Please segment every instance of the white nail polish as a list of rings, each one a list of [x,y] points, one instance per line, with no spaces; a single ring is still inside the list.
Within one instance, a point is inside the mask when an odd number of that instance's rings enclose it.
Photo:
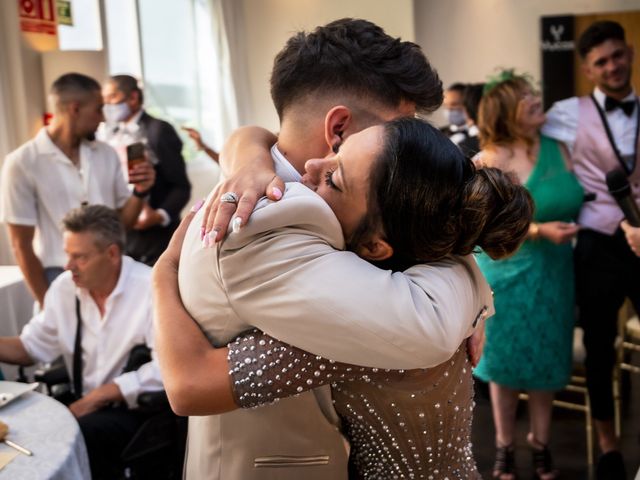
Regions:
[[[238,217],[237,217],[233,219],[232,224],[232,229],[233,233],[238,233],[240,230],[242,220]]]

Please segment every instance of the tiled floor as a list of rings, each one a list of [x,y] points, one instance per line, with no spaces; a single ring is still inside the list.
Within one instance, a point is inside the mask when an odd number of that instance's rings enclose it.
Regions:
[[[586,443],[584,413],[555,408],[554,413],[550,446],[555,462],[563,480],[583,480],[588,478],[586,456]],[[622,452],[625,458],[629,479],[633,480],[640,465],[640,375],[631,375],[629,392],[624,404],[622,422]],[[491,473],[494,460],[494,430],[489,399],[483,396],[481,387],[477,395],[472,438],[476,460],[484,479],[491,479]],[[517,422],[516,461],[519,479],[532,478],[531,454],[527,447],[525,438],[528,431],[528,419],[525,402],[521,402]]]

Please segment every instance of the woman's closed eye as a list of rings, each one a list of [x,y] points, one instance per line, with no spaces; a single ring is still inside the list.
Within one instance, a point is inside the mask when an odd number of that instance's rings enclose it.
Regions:
[[[342,190],[333,182],[333,176],[334,170],[328,170],[325,174],[325,184],[329,187],[335,190],[340,191]]]

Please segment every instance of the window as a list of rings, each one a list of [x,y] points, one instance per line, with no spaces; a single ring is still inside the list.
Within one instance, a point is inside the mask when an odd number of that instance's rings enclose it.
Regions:
[[[98,0],[76,0],[71,3],[73,25],[58,25],[58,32],[59,46],[60,50],[103,50],[99,5]]]
[[[109,70],[111,74],[128,73],[143,79],[145,95],[145,108],[153,115],[164,119],[178,127],[185,124],[199,129],[206,142],[215,148],[221,146],[218,109],[220,67],[213,44],[214,39],[209,8],[207,0],[110,0],[105,3],[109,51]],[[193,157],[195,151],[191,142],[186,142],[185,158]]]

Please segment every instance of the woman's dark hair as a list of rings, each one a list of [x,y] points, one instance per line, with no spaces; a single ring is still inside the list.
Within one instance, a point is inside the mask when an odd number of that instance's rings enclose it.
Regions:
[[[476,124],[477,122],[478,111],[478,107],[483,95],[484,83],[476,83],[474,84],[468,84],[463,94],[463,104],[468,117]]]
[[[384,147],[371,170],[368,213],[354,238],[364,239],[364,232],[381,226],[386,240],[395,249],[390,268],[441,259],[449,255],[464,255],[472,253],[478,245],[492,258],[497,259],[514,253],[526,237],[533,212],[533,202],[527,190],[508,175],[495,168],[477,169],[444,134],[426,122],[415,118],[404,118],[385,123]]]

